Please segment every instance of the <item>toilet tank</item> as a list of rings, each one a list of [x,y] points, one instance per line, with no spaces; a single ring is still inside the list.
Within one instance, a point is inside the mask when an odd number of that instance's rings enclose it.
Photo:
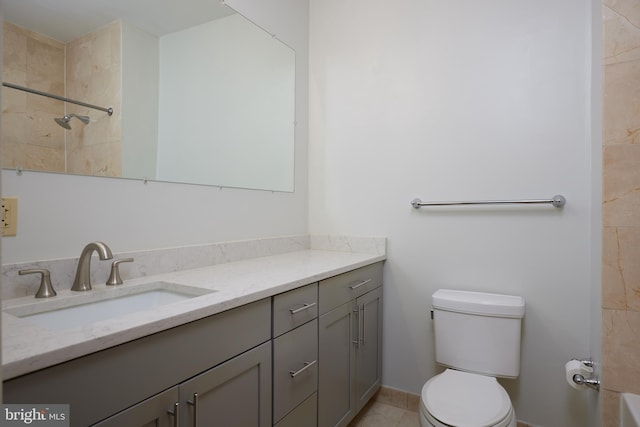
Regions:
[[[460,370],[498,377],[515,378],[519,375],[520,365],[521,326],[525,305],[524,298],[517,296],[444,289],[440,289],[432,295],[436,359],[440,364]]]

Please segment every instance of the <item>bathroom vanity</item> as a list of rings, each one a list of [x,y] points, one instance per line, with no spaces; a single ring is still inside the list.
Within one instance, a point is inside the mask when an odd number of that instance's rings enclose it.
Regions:
[[[71,426],[97,425],[102,426],[193,426],[214,425],[237,426],[345,426],[381,385],[381,353],[382,255],[360,254],[308,250],[173,273],[152,278],[216,291],[198,297],[121,318],[63,331],[46,331],[3,313],[10,326],[34,333],[30,341],[18,332],[5,337],[4,403],[70,403]],[[151,279],[141,278],[121,286],[136,286]]]
[[[322,367],[319,377],[319,398],[318,425],[322,427],[345,426],[365,405],[381,385],[381,355],[382,307],[381,264],[374,264],[320,282],[319,301],[319,355]]]

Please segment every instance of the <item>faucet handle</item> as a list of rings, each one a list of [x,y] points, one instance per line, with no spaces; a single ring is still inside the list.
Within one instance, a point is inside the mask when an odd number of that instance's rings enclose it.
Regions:
[[[24,270],[19,270],[18,273],[19,275],[34,274],[41,274],[41,281],[39,289],[35,295],[35,298],[46,298],[56,296],[56,293],[51,283],[50,278],[50,273],[48,269],[26,269]]]
[[[126,258],[122,259],[116,260],[112,262],[110,275],[105,285],[113,286],[111,285],[118,285],[123,283],[123,279],[122,281],[119,270],[119,264],[125,262],[132,262],[135,260],[132,258]]]

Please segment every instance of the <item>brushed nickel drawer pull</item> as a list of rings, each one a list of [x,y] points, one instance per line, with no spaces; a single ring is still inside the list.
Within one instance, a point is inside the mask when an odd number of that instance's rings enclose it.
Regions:
[[[366,331],[365,326],[366,328],[366,324],[365,319],[366,321],[365,312],[365,304],[363,304],[362,307],[362,315],[361,319],[362,329],[362,334],[360,338],[362,347],[366,346],[365,345],[365,341]]]
[[[172,410],[167,410],[168,413],[173,416],[174,420],[173,421],[173,427],[179,427],[179,402],[175,402],[177,403],[174,403],[174,409]]]
[[[298,375],[304,371],[317,363],[317,360],[313,360],[312,362],[304,362],[304,367],[297,371],[289,371],[291,378],[295,378]]]
[[[198,403],[199,397],[198,393],[194,393],[193,396],[193,400],[188,400],[187,402],[188,404],[193,406],[193,411],[194,415],[193,422],[193,427],[198,427]]]
[[[289,309],[289,310],[292,316],[293,315],[308,309],[313,307],[317,305],[316,304],[315,302],[311,303],[303,303],[305,304],[301,307],[296,309]]]
[[[371,279],[367,279],[349,287],[352,291],[357,289],[367,284],[373,280]]]
[[[355,307],[355,308],[356,309],[352,310],[353,314],[354,315],[349,318],[351,319],[355,316],[357,324],[357,328],[356,332],[357,336],[351,342],[357,347],[359,347],[360,343],[360,317],[359,313],[360,313],[359,307]],[[350,321],[350,326],[349,326],[351,331],[353,331],[353,327],[352,320],[351,320]]]

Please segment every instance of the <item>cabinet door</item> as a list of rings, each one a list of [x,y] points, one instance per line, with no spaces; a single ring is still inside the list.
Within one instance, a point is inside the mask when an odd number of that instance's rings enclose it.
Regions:
[[[356,413],[356,409],[352,391],[352,380],[355,374],[355,357],[352,340],[352,330],[357,322],[353,322],[354,310],[354,302],[349,302],[338,307],[319,317],[319,323],[318,394],[318,427],[339,427],[346,426]]]
[[[358,411],[363,407],[381,386],[381,366],[382,306],[382,288],[378,288],[360,297],[356,300],[358,311],[358,330],[356,338],[358,342],[356,346],[356,372],[355,387],[357,406]]]
[[[120,427],[124,426],[131,427],[169,427],[178,425],[175,419],[176,411],[179,413],[178,398],[178,387],[174,387],[121,412],[108,418],[101,422],[94,424],[94,427]]]
[[[182,426],[205,427],[266,427],[271,425],[271,342],[267,342],[199,375],[180,385],[180,405],[183,409],[180,416]]]

